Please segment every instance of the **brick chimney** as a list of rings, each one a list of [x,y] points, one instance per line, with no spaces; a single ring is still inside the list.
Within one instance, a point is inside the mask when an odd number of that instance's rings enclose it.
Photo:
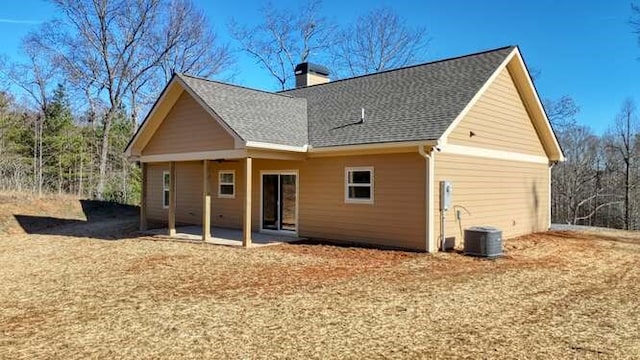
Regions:
[[[330,81],[329,76],[329,71],[326,67],[319,65],[306,62],[299,64],[295,67],[296,88],[306,87],[314,85],[327,83]]]

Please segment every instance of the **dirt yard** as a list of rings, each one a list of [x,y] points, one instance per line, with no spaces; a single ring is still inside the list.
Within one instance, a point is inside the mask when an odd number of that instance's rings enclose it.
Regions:
[[[619,232],[548,232],[506,241],[506,257],[495,261],[475,259],[456,254],[433,255],[316,245],[287,245],[248,249],[154,240],[123,235],[136,224],[135,213],[124,211],[97,211],[87,218],[73,200],[53,206],[34,200],[16,202],[5,196],[0,203],[0,280],[0,358],[248,358],[412,358],[640,358],[640,234]]]

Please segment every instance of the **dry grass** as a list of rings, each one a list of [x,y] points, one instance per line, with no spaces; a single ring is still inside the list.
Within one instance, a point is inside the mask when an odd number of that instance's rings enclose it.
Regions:
[[[65,195],[61,196],[57,195],[47,195],[39,200],[35,195],[13,192],[0,192],[0,235],[13,234],[23,234],[24,230],[19,225],[14,215],[44,216],[58,217],[73,220],[87,220],[77,197]]]
[[[31,234],[2,236],[0,279],[0,358],[194,358],[640,358],[640,287],[639,234],[620,232],[585,233],[551,232],[507,241],[505,258],[491,262],[455,254],[431,255],[316,245],[287,245],[246,250],[226,247],[137,239],[106,241],[90,238]]]

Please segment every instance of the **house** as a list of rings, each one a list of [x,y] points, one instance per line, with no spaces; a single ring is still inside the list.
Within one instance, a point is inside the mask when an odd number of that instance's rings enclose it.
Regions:
[[[550,167],[564,157],[517,46],[509,47],[331,82],[326,68],[308,63],[296,67],[296,89],[271,93],[176,73],[125,150],[129,158],[142,164],[141,228],[151,220],[167,222],[169,235],[175,234],[176,224],[202,224],[204,238],[209,238],[211,226],[243,229],[244,246],[251,245],[251,232],[270,232],[433,252],[439,249],[442,238],[452,238],[461,245],[463,229],[475,225],[489,225],[501,229],[505,238],[549,229],[550,221]],[[441,209],[440,196],[442,191],[450,191],[446,211]]]

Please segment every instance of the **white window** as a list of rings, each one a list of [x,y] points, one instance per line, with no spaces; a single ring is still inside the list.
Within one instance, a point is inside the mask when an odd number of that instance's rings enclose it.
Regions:
[[[169,171],[163,171],[163,208],[167,208],[169,207],[170,187],[170,175]]]
[[[235,198],[235,171],[231,170],[224,171],[219,171],[218,192],[218,198]]]
[[[355,167],[351,168],[345,168],[345,203],[358,203],[373,204],[374,200],[374,171],[373,167]]]

